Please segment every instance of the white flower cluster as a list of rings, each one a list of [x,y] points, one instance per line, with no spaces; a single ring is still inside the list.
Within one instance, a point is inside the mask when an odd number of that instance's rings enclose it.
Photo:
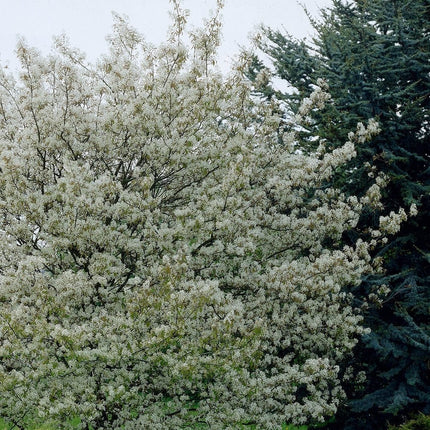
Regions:
[[[417,216],[418,213],[418,209],[416,204],[414,202],[412,205],[411,203],[410,210],[410,216]]]
[[[350,132],[348,136],[350,141],[359,143],[363,143],[367,141],[380,132],[380,128],[378,122],[374,119],[370,119],[366,127],[361,122],[357,124],[357,128],[356,132]]]
[[[397,233],[400,229],[401,223],[407,219],[407,215],[404,209],[400,208],[398,212],[391,211],[389,215],[380,217],[380,230],[387,234],[393,234]]]
[[[298,112],[295,116],[294,120],[297,125],[311,121],[309,115],[313,110],[322,109],[331,97],[328,91],[328,86],[326,82],[322,79],[318,79],[316,88],[309,97],[303,99],[299,107]]]
[[[339,367],[363,331],[357,311],[352,309],[342,287],[360,283],[361,275],[372,270],[368,243],[360,241],[353,247],[340,246],[341,233],[357,224],[362,204],[355,198],[346,199],[339,191],[322,186],[335,168],[355,155],[352,142],[332,153],[307,155],[290,153],[276,142],[278,120],[252,99],[240,73],[224,79],[211,67],[219,37],[219,22],[215,17],[204,31],[192,35],[195,56],[180,42],[186,15],[178,10],[169,43],[157,49],[150,46],[121,18],[116,16],[115,33],[109,39],[111,52],[94,67],[85,63],[83,55],[57,40],[59,54],[45,59],[22,43],[17,52],[24,68],[18,81],[2,72],[0,79],[0,234],[3,245],[0,254],[0,415],[13,421],[29,415],[60,422],[65,429],[69,417],[80,416],[82,428],[173,429],[205,422],[211,429],[236,428],[250,422],[263,429],[278,428],[282,422],[301,423],[321,421],[334,414],[343,396]],[[385,231],[392,232],[402,214],[381,219]],[[318,90],[311,104],[327,98]]]

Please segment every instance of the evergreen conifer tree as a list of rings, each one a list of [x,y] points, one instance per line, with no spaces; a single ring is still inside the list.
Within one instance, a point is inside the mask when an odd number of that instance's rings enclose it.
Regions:
[[[361,387],[351,387],[348,416],[354,410],[356,414],[347,425],[340,416],[341,428],[381,428],[387,419],[417,410],[428,413],[430,409],[430,340],[429,331],[430,287],[430,236],[429,231],[430,209],[430,124],[429,119],[430,95],[430,2],[426,0],[355,0],[349,2],[334,0],[331,7],[322,11],[321,21],[312,21],[317,34],[312,43],[294,39],[290,36],[266,28],[261,48],[273,61],[275,75],[287,81],[292,90],[282,93],[275,90],[265,80],[259,90],[264,96],[282,98],[287,106],[287,117],[298,113],[300,99],[309,96],[318,78],[326,79],[333,101],[324,111],[315,111],[311,122],[300,130],[304,137],[318,135],[327,141],[326,145],[336,147],[346,140],[352,124],[372,118],[380,122],[381,132],[376,138],[358,147],[358,156],[338,172],[338,180],[346,193],[359,195],[365,191],[376,170],[383,173],[389,181],[383,196],[384,206],[392,210],[415,203],[418,207],[418,216],[408,221],[394,239],[376,251],[374,255],[385,259],[385,276],[367,278],[354,293],[357,301],[361,301],[382,284],[387,284],[391,291],[382,305],[369,307],[365,321],[372,330],[356,349],[356,366],[366,372],[367,380]],[[264,64],[256,58],[251,68],[250,78],[256,77]],[[367,211],[366,222],[378,219],[378,210]],[[356,234],[351,231],[345,240],[349,240]],[[309,144],[313,144],[315,138],[309,138]]]

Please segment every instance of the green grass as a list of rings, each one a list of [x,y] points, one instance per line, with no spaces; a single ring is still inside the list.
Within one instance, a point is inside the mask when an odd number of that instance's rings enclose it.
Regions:
[[[32,422],[29,420],[25,428],[27,430],[56,430],[59,428],[53,423],[40,423]],[[308,430],[308,427],[304,425],[302,426],[296,426],[283,424],[280,430]],[[0,430],[10,430],[13,428],[13,424],[8,424],[4,419],[0,418]],[[192,427],[193,429],[198,430],[208,429],[208,426],[198,424]],[[70,421],[70,423],[75,427],[77,427],[81,419],[77,418]],[[256,426],[244,425],[241,430],[255,430]]]

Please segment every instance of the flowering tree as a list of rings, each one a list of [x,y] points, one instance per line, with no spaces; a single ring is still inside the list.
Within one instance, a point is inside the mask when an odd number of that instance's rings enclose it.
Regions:
[[[186,16],[175,2],[176,11],[167,43],[154,49],[123,18],[116,16],[113,35],[109,39],[110,52],[94,66],[87,64],[83,55],[58,38],[56,55],[45,58],[21,41],[17,50],[22,66],[18,81],[2,72],[0,79],[0,232],[2,243],[0,268],[0,414],[21,429],[28,418],[55,422],[58,428],[68,428],[69,418],[80,417],[80,428],[174,429],[206,424],[212,429],[252,424],[258,428],[278,428],[282,422],[305,423],[332,415],[343,397],[338,364],[346,357],[362,330],[358,313],[352,309],[341,287],[359,282],[362,274],[372,270],[366,242],[360,241],[353,247],[338,246],[342,233],[357,224],[362,202],[325,186],[335,168],[355,155],[353,141],[365,139],[376,127],[360,128],[341,149],[325,153],[323,148],[311,155],[294,153],[294,132],[285,136],[286,145],[277,144],[278,120],[271,116],[272,107],[253,102],[240,70],[223,79],[213,66],[221,26],[216,14],[203,29],[190,34],[191,49],[182,42]],[[327,95],[319,89],[304,103],[298,122]],[[382,221],[392,230],[401,214],[393,214]],[[374,185],[366,199],[377,198],[378,185]]]

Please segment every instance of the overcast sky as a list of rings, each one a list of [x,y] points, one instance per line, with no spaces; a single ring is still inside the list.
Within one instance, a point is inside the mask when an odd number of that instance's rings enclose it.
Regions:
[[[129,16],[131,24],[141,32],[148,41],[155,43],[163,41],[169,24],[169,0],[0,0],[1,11],[0,18],[0,62],[15,70],[17,63],[13,56],[18,34],[24,36],[30,45],[34,46],[46,53],[50,50],[53,35],[64,33],[68,35],[72,44],[87,53],[90,60],[96,59],[100,53],[105,52],[105,37],[110,31],[112,20],[111,10]],[[220,64],[223,69],[227,67],[226,62],[238,52],[238,45],[246,45],[250,33],[261,23],[273,28],[284,29],[298,38],[312,37],[312,29],[304,12],[298,1],[294,0],[225,0],[226,5],[223,12],[223,42],[220,52]],[[191,11],[190,22],[194,25],[198,25],[202,18],[208,15],[208,11],[215,6],[216,0],[183,0],[183,6]],[[301,2],[314,16],[318,16],[320,8],[331,5],[331,0],[302,0]]]

